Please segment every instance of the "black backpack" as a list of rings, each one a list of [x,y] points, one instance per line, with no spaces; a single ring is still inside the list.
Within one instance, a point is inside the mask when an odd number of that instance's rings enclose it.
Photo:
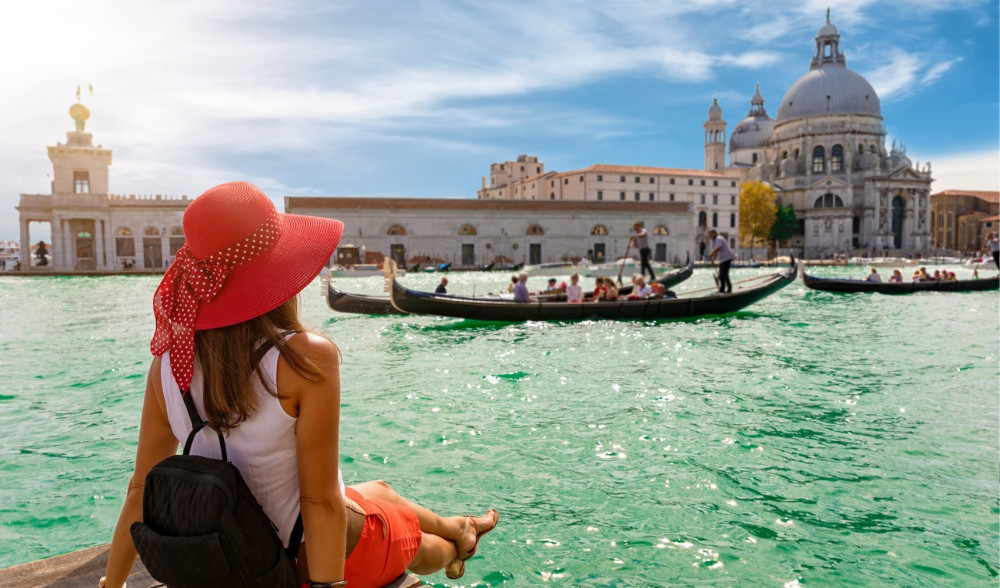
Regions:
[[[189,392],[183,396],[192,425],[192,431],[186,441],[182,455],[174,455],[155,465],[146,476],[143,503],[143,521],[131,525],[131,535],[141,560],[152,577],[170,587],[202,587],[256,586],[272,588],[298,588],[300,584],[295,562],[303,533],[301,514],[297,519],[286,551],[275,528],[251,492],[237,468],[227,461],[227,451],[222,433],[201,419]],[[222,459],[188,455],[196,434],[207,426],[218,434]]]

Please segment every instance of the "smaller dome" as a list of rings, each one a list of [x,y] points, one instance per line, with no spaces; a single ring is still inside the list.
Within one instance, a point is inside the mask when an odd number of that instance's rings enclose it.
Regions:
[[[775,122],[766,115],[762,116],[749,116],[743,119],[736,127],[730,137],[730,152],[741,149],[758,148],[765,146],[771,137],[773,133]]]
[[[721,120],[722,116],[722,108],[718,105],[717,98],[713,100],[713,105],[709,108],[708,112],[709,116],[709,120]]]
[[[820,28],[817,34],[817,37],[832,36],[839,36],[839,32],[835,25],[834,25],[828,21]]]

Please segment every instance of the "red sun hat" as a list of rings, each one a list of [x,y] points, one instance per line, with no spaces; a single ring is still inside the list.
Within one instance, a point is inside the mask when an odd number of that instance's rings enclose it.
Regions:
[[[242,322],[264,314],[280,306],[297,294],[313,280],[331,257],[342,235],[344,225],[340,220],[278,213],[273,203],[258,187],[245,182],[231,182],[211,188],[192,202],[184,213],[183,222],[186,241],[167,270],[154,296],[155,333],[151,343],[151,352],[157,357],[170,350],[172,371],[181,389],[188,390],[193,372],[194,331],[224,327]]]

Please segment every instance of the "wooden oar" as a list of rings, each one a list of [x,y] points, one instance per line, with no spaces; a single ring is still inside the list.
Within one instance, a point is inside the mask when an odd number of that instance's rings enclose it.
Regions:
[[[622,284],[622,275],[624,268],[624,266],[628,258],[628,254],[629,254],[632,242],[630,238],[626,251],[625,257],[623,258],[617,278],[618,285],[621,286]]]

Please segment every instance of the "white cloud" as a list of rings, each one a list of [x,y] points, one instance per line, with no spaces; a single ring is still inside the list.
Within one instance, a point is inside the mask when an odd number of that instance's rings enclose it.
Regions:
[[[896,95],[906,94],[912,90],[912,86],[922,68],[922,64],[919,57],[901,50],[896,50],[891,53],[889,62],[882,66],[864,75],[875,89],[879,97],[883,100],[890,98]]]
[[[985,190],[1000,191],[1000,149],[985,149],[977,151],[917,155],[913,153],[907,154],[912,160],[921,162],[930,161],[932,165],[932,175],[934,179],[932,186],[932,192],[947,190]]]
[[[954,65],[963,59],[960,57],[954,59],[938,63],[931,67],[926,71],[921,79],[921,84],[930,84],[936,81]]]

